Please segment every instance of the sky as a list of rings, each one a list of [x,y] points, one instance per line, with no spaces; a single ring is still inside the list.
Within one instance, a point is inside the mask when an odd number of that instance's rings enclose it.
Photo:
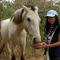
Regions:
[[[7,0],[5,1],[13,2],[15,0]],[[60,1],[58,0],[52,0],[54,2]],[[46,0],[49,1],[50,1],[50,0]]]
[[[58,1],[60,1],[60,0],[56,0],[52,0],[52,1],[54,6]],[[47,0],[47,1],[51,1],[51,0]]]
[[[15,0],[4,0],[6,1],[13,2]]]
[[[52,1],[54,1],[56,2],[60,0],[53,0]],[[51,1],[52,0],[50,0],[46,0],[49,1]]]

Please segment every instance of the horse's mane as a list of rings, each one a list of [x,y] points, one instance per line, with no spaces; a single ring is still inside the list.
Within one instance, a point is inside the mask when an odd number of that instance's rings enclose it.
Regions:
[[[31,8],[32,11],[35,11],[35,7],[32,5],[25,5],[30,8]]]
[[[22,21],[22,16],[24,12],[24,9],[18,9],[18,11],[17,9],[11,17],[12,20],[13,18],[13,22],[16,24],[20,24]]]

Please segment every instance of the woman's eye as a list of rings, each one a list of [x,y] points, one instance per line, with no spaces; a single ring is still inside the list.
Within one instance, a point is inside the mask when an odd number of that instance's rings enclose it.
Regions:
[[[31,21],[30,18],[27,18],[27,21],[30,22]]]

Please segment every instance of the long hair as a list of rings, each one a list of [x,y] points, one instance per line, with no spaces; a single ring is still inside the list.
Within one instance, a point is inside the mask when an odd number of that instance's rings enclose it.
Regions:
[[[46,17],[45,28],[45,32],[46,34],[49,29],[50,29],[51,25],[48,21],[48,17]],[[59,23],[58,16],[56,15],[54,16],[55,18],[54,29],[58,24],[59,26]]]

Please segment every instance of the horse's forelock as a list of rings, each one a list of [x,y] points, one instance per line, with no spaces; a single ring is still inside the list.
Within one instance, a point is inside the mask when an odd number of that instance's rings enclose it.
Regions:
[[[35,11],[35,7],[33,6],[31,6],[31,10],[34,11]]]
[[[30,7],[32,11],[35,11],[33,12],[37,11],[38,13],[38,7],[36,6],[29,5],[26,7]]]
[[[35,9],[36,11],[35,6],[31,5],[24,5],[29,8],[33,11],[35,11]]]
[[[16,24],[20,24],[22,21],[22,16],[24,12],[24,9],[20,10],[21,9],[18,10],[12,15],[11,19],[13,19],[13,22]]]

